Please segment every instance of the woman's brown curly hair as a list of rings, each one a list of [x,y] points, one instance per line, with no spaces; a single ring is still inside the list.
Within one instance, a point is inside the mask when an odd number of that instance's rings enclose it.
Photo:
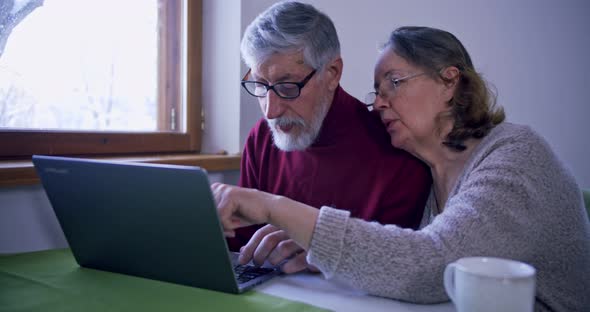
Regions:
[[[459,69],[461,74],[453,97],[449,102],[450,110],[448,114],[440,116],[440,118],[450,117],[454,120],[453,128],[447,136],[443,144],[458,151],[465,150],[464,142],[470,138],[481,138],[488,134],[491,129],[505,119],[504,109],[496,106],[495,96],[481,76],[475,70],[470,57],[468,53],[460,41],[451,33],[438,29],[427,27],[406,26],[394,30],[384,48],[390,48],[398,55],[410,63],[423,69],[434,78],[439,78],[444,82],[450,82],[450,80],[443,77],[441,73],[446,67],[453,66]]]

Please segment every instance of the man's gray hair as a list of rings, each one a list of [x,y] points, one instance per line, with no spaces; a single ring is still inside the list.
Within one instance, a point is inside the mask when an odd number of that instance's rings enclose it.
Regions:
[[[275,53],[288,54],[302,51],[305,63],[315,69],[321,69],[332,60],[340,56],[340,46],[336,30],[330,18],[316,9],[311,5],[293,1],[286,1],[275,4],[259,15],[246,29],[241,44],[242,57],[246,65],[251,68],[261,64],[269,57]]]

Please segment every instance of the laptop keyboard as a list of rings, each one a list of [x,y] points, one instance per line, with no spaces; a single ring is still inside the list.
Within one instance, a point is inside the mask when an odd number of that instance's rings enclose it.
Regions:
[[[235,265],[234,270],[238,283],[245,283],[255,278],[266,274],[273,271],[275,270],[271,268],[256,267],[251,265]]]

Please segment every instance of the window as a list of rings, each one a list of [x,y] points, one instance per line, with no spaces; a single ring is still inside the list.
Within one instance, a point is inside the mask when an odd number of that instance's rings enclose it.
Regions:
[[[201,29],[201,1],[189,0],[50,0],[3,0],[0,9],[0,157],[25,157],[35,154],[103,154],[198,151],[200,147]]]

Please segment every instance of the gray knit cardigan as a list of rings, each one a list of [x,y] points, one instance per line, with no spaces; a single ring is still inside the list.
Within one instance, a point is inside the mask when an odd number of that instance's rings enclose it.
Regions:
[[[394,225],[384,225],[348,217],[350,212],[322,206],[314,231],[308,255],[308,261],[319,268],[326,278],[340,280],[370,294],[418,303],[435,303],[449,300],[443,286],[443,270],[448,263],[467,256],[491,256],[520,260],[533,265],[537,271],[535,311],[590,311],[590,225],[580,190],[573,177],[542,137],[528,127],[505,122],[495,127],[478,145],[459,176],[441,214],[432,195],[428,200],[420,230],[403,229]]]

